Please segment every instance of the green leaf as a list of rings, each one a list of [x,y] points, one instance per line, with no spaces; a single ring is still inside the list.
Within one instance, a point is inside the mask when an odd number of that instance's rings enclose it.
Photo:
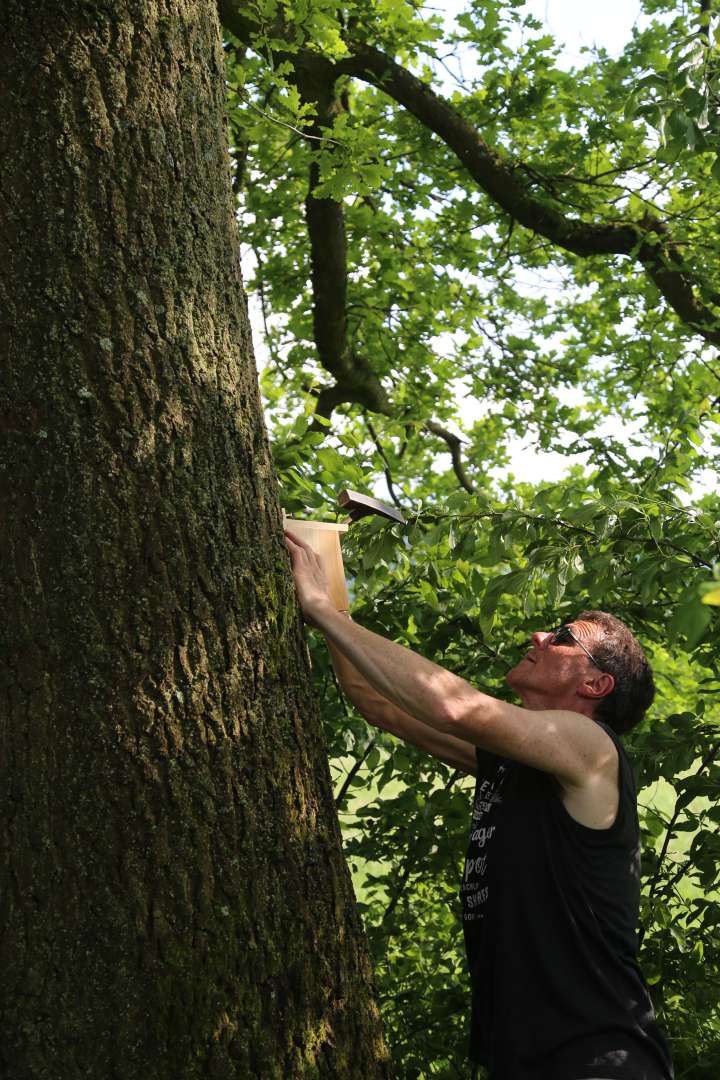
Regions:
[[[703,635],[711,619],[711,612],[700,604],[694,596],[678,606],[670,621],[668,629],[671,636],[675,641],[685,639],[686,647],[690,650],[694,648]]]
[[[720,582],[713,582],[704,584],[700,586],[701,596],[701,602],[706,605],[720,606]]]

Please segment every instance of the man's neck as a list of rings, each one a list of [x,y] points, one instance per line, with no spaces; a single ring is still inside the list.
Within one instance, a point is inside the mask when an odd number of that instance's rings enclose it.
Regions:
[[[576,696],[566,700],[550,699],[540,694],[535,694],[530,691],[519,695],[524,708],[533,711],[564,710],[581,714],[592,718],[594,713],[594,704]]]

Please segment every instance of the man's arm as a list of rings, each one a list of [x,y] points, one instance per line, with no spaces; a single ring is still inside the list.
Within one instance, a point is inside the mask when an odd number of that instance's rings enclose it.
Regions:
[[[342,690],[368,723],[388,732],[413,745],[457,769],[469,774],[476,774],[475,746],[452,735],[438,731],[397,706],[377,692],[360,673],[344,654],[328,640],[328,645],[335,671]]]
[[[608,735],[588,717],[566,710],[527,710],[484,694],[459,677],[415,653],[361,627],[335,610],[327,595],[327,585],[318,560],[310,548],[289,534],[288,541],[300,603],[305,616],[352,664],[376,692],[404,712],[442,733],[555,775],[564,787],[584,787],[590,780],[617,766],[617,753]]]

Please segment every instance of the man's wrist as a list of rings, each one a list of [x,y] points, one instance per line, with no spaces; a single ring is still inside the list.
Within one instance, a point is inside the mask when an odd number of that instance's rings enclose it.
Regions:
[[[349,617],[349,612],[345,613],[338,610],[329,599],[313,605],[306,613],[306,620],[319,629],[323,629],[324,625],[337,614],[341,614],[345,617]]]

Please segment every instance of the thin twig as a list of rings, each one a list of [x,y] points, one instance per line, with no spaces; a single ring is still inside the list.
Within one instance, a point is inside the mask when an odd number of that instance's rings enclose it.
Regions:
[[[416,844],[414,835],[407,847],[404,859],[402,872],[380,922],[380,929],[384,928],[386,923],[393,913],[402,896],[410,876]],[[460,769],[454,769],[443,788],[446,792],[454,784],[457,779],[464,775]],[[386,935],[386,942],[393,935],[388,931]]]
[[[370,753],[375,747],[377,738],[373,737],[367,745],[361,757],[357,759],[348,773],[338,794],[335,798],[335,805],[338,809],[342,804],[354,778],[362,767]]]
[[[317,136],[304,131],[282,120],[263,110],[252,101],[246,93],[238,90],[238,95],[245,103],[249,108],[267,120],[276,125],[291,131],[300,136],[304,139],[341,146],[344,144],[340,141],[328,136]]]
[[[451,456],[453,469],[460,484],[469,494],[474,494],[475,488],[465,471],[460,452],[462,440],[436,422],[430,420],[425,422],[425,427],[428,431],[444,440],[448,446]]]
[[[373,425],[366,412],[364,412],[365,423],[368,430],[379,454],[384,463],[384,473],[388,490],[392,500],[401,511],[404,507],[396,494],[394,488],[394,483],[388,460],[386,454]]]
[[[666,856],[672,836],[673,829],[680,815],[687,804],[682,802],[684,793],[680,793],[676,800],[673,814],[668,825],[663,844],[658,860],[654,874],[651,880],[647,899],[652,899],[658,888],[662,866]],[[712,745],[709,751],[692,777],[700,775],[705,768],[712,763],[720,750],[720,742]]]

